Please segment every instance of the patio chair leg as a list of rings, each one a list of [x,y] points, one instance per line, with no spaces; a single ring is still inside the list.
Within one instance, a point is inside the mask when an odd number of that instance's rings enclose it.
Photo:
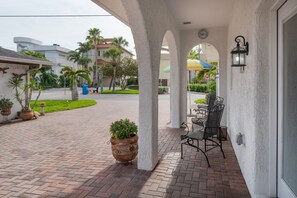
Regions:
[[[207,161],[208,165],[208,167],[211,167],[207,156],[206,153],[201,150],[205,157]]]
[[[181,159],[183,159],[183,144],[181,144]]]
[[[223,129],[219,128],[219,141],[220,145],[219,143],[221,151],[223,155],[224,160],[226,158],[222,147],[222,130]]]

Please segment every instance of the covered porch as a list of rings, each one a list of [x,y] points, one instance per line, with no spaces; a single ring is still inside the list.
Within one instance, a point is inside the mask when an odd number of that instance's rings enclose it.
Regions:
[[[139,66],[140,99],[139,106],[139,144],[138,169],[153,170],[159,162],[158,135],[158,96],[157,92],[160,60],[160,52],[165,40],[170,52],[171,77],[170,124],[172,128],[179,128],[187,119],[187,98],[186,91],[187,77],[186,66],[187,54],[192,47],[203,42],[213,45],[219,53],[219,76],[217,94],[225,99],[224,103],[226,107],[221,124],[227,126],[230,139],[246,183],[252,197],[289,197],[282,194],[284,188],[290,197],[297,197],[291,194],[289,188],[280,186],[282,182],[281,167],[285,160],[280,157],[283,148],[282,135],[283,106],[282,95],[284,89],[282,72],[283,56],[278,46],[283,46],[278,42],[284,40],[281,27],[287,18],[292,17],[296,10],[296,0],[254,0],[250,1],[242,0],[205,1],[199,0],[181,1],[177,0],[92,0],[96,3],[126,24],[131,27],[136,47],[137,58]],[[250,45],[245,68],[232,67],[231,51],[236,45],[235,38],[241,34]],[[290,16],[282,14],[283,18],[279,21],[279,10],[287,3],[286,9],[283,13],[290,12]],[[294,144],[290,144],[289,156],[296,151]],[[290,171],[294,165],[294,160],[288,157]],[[236,144],[239,134],[243,139],[243,144]],[[296,180],[292,179],[292,187],[296,189]],[[290,53],[292,61],[297,56]],[[288,42],[294,43],[293,36],[286,37],[293,40]],[[297,136],[292,133],[292,138]],[[293,123],[292,128],[297,127]],[[296,104],[291,103],[293,108]]]
[[[160,102],[162,114],[160,118],[160,125],[158,147],[158,163],[153,171],[137,170],[137,160],[130,164],[121,164],[116,162],[111,153],[108,130],[111,122],[127,116],[134,121],[138,119],[137,112],[138,96],[122,96],[120,100],[117,96],[91,95],[98,100],[98,104],[92,107],[48,114],[33,121],[0,126],[0,197],[6,198],[17,197],[84,197],[88,198],[99,197],[189,197],[209,198],[214,197],[250,197],[230,142],[224,142],[224,147],[226,158],[225,160],[217,148],[208,154],[212,167],[208,168],[206,161],[202,153],[190,148],[185,149],[185,159],[180,160],[180,134],[184,133],[183,129],[171,129],[163,126],[167,121],[162,117],[167,117],[169,104],[168,98],[165,94]],[[62,88],[60,91],[53,92],[56,96],[65,96]],[[54,95],[51,91],[47,91],[48,95]],[[105,112],[114,112],[118,114],[108,114]]]

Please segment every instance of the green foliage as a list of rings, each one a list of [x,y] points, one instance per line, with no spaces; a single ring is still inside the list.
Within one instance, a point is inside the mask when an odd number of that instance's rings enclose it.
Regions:
[[[12,101],[8,98],[6,98],[2,97],[0,100],[0,110],[7,108],[11,108],[13,106],[13,102],[10,102]]]
[[[128,77],[133,76],[137,76],[138,74],[138,66],[136,60],[135,60],[131,58],[123,58],[120,63],[120,67],[116,70],[116,76],[118,76],[120,84],[121,89],[124,90],[126,89],[127,85],[127,81]]]
[[[123,120],[122,118],[121,120],[113,122],[110,127],[110,134],[112,139],[124,139],[132,137],[136,135],[137,135],[137,128],[136,124],[128,119]]]
[[[110,59],[108,63],[112,66],[114,67],[118,65],[121,59],[121,57],[122,53],[124,52],[116,47],[112,47],[110,48],[106,51],[103,53],[103,57]]]
[[[190,91],[199,92],[206,92],[207,90],[207,85],[205,84],[189,84],[188,86],[190,90]]]
[[[216,67],[218,66],[218,62],[214,61],[212,62],[209,63],[209,64]]]
[[[139,94],[139,90],[114,90],[116,91],[109,90],[105,90],[100,94]]]
[[[133,76],[132,76],[128,78],[127,81],[127,86],[134,85],[138,85],[138,78]]]
[[[65,77],[64,75],[60,75],[58,81],[59,87],[64,87],[64,83],[65,85],[65,87],[69,87],[70,85],[70,79]]]
[[[27,85],[23,83],[22,74],[18,74],[12,73],[12,77],[10,78],[8,82],[8,86],[15,90],[15,97],[18,102],[21,106],[22,110],[25,110],[29,109],[29,105],[30,104],[26,103],[26,99],[23,99],[23,95],[26,94],[25,98],[26,97],[29,96],[24,92],[27,92],[28,87]]]
[[[45,113],[61,111],[69,110],[86,107],[91,106],[96,104],[96,101],[94,100],[79,100],[75,101],[69,100],[40,100],[42,101],[38,101],[36,106],[34,109],[35,111],[39,111],[41,110],[40,105],[40,103],[45,103],[45,109],[44,107]],[[35,101],[31,101],[31,106],[34,102]]]
[[[197,73],[197,78],[196,76],[197,81],[201,81],[201,80],[205,79],[205,76],[208,72],[209,76],[210,81],[211,80],[215,79],[216,75],[216,67],[214,66],[213,68],[209,69],[204,69],[200,71]]]
[[[107,76],[117,79],[118,79],[121,89],[124,90],[127,88],[128,81],[129,77],[131,78],[132,76],[135,80],[136,79],[135,76],[137,76],[138,72],[138,67],[136,62],[137,61],[131,58],[124,58],[120,60],[119,61],[115,66],[113,66],[109,63],[102,65],[101,68],[100,68],[104,75]]]
[[[130,85],[126,88],[133,90],[139,90],[139,85]]]
[[[163,94],[168,93],[168,88],[163,86],[159,86],[158,89],[158,94]]]
[[[112,77],[113,75],[113,67],[108,63],[101,65],[100,70],[103,74],[105,76]],[[116,67],[119,68],[119,65]]]
[[[198,99],[194,100],[194,103],[199,104],[197,103],[202,104],[206,104],[206,99],[204,98],[200,99]]]
[[[199,60],[200,59],[199,55],[197,51],[193,49],[192,48],[187,57],[189,59]]]
[[[82,78],[88,81],[89,84],[91,84],[91,80],[89,76],[89,71],[87,69],[77,70],[74,69],[69,67],[64,67],[61,71],[61,72],[65,77],[69,79],[70,83],[70,87],[72,95],[72,100],[78,100],[78,92],[77,87],[79,77],[80,78]]]
[[[93,48],[96,48],[96,45],[100,43],[102,41],[103,37],[101,35],[101,31],[97,28],[92,28],[88,30],[88,36],[86,38],[87,42],[89,42]]]
[[[119,37],[117,37],[113,38],[112,45],[116,46],[117,48],[121,49],[121,47],[127,47],[128,46],[128,42],[121,36]]]
[[[79,64],[77,65],[82,65],[84,69],[87,69],[88,65],[91,61],[91,59],[90,59],[86,56],[84,55],[86,54],[81,52],[86,49],[82,49],[78,48],[78,49],[70,51],[68,53],[67,59],[74,62],[75,63]]]
[[[20,53],[30,56],[42,59],[42,60],[46,60],[45,56],[40,53],[32,51],[26,50],[22,50]]]
[[[98,61],[97,45],[102,42],[103,37],[101,35],[101,31],[97,28],[90,28],[88,32],[88,36],[86,37],[86,41],[90,44],[93,49],[95,49],[95,57],[93,73],[93,82],[96,87],[99,83],[99,74],[98,65],[97,61]]]
[[[211,80],[210,82],[209,80],[208,87],[209,92],[216,92],[216,80]]]

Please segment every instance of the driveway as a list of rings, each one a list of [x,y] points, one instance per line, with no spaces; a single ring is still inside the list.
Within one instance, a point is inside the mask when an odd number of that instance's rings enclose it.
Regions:
[[[209,153],[212,167],[208,169],[205,157],[200,153],[188,147],[185,151],[185,160],[180,159],[179,135],[185,132],[181,129],[171,129],[166,126],[169,116],[169,100],[165,97],[160,99],[160,111],[159,150],[159,163],[153,172],[136,170],[137,159],[132,165],[116,163],[111,154],[108,129],[111,122],[118,119],[127,117],[137,122],[138,116],[138,96],[134,95],[115,96],[107,95],[101,95],[97,98],[97,105],[81,109],[47,114],[35,120],[1,126],[0,131],[0,197],[128,197],[241,197],[250,197],[243,179],[230,142],[224,142],[224,148],[227,159],[223,159],[219,150],[214,150]]]

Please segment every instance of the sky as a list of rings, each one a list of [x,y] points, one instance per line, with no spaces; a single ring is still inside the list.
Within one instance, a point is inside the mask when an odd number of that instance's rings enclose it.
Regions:
[[[61,46],[73,50],[77,48],[78,46],[77,42],[84,42],[90,28],[96,28],[100,29],[104,38],[110,38],[122,36],[129,42],[128,50],[134,51],[134,43],[132,34],[130,28],[119,20],[112,16],[108,16],[106,17],[94,17],[72,18],[6,18],[0,17],[0,45],[1,47],[16,51],[16,45],[13,41],[13,37],[29,37],[40,41],[45,45],[59,44]],[[0,15],[28,15],[75,14],[109,14],[104,10],[90,0],[25,0],[0,0]]]

